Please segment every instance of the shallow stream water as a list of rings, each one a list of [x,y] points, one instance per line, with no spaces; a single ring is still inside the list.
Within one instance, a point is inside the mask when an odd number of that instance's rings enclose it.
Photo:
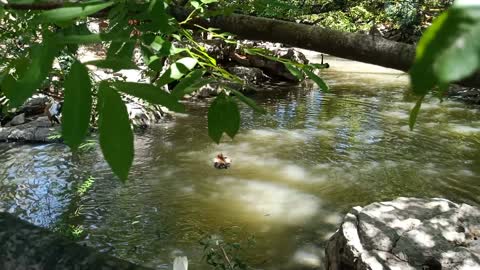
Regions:
[[[74,158],[65,146],[59,144],[39,145],[0,144],[0,210],[8,211],[34,223],[76,237],[78,241],[122,258],[161,269],[169,269],[174,256],[185,255],[190,259],[190,269],[211,269],[202,260],[203,248],[198,241],[205,235],[215,234],[232,242],[254,237],[256,241],[251,247],[244,243],[246,262],[258,269],[278,269],[321,268],[323,247],[350,207],[403,196],[432,197],[445,197],[454,201],[480,205],[480,110],[449,99],[441,103],[435,98],[428,98],[422,107],[414,132],[408,129],[408,113],[415,100],[408,93],[408,77],[402,73],[378,67],[335,58],[326,58],[332,67],[321,74],[331,87],[331,93],[322,93],[309,82],[299,86],[278,86],[252,97],[269,111],[269,115],[259,115],[242,106],[242,124],[240,132],[233,141],[226,138],[217,146],[208,138],[206,124],[207,101],[187,104],[188,112],[136,136],[136,155],[129,181],[123,185],[115,178],[103,160],[97,147]],[[215,170],[211,160],[219,151],[234,159],[230,170]],[[89,177],[95,178],[90,185],[79,186]]]

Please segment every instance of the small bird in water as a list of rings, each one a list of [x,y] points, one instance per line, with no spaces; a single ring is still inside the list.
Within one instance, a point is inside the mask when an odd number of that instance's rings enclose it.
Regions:
[[[231,163],[231,159],[226,156],[225,156],[221,153],[214,158],[214,167],[218,169],[226,169],[230,167]]]

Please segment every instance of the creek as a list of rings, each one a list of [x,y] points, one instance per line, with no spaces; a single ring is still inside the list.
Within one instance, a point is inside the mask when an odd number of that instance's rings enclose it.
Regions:
[[[320,92],[310,81],[297,86],[277,85],[251,96],[268,111],[268,115],[258,115],[246,106],[241,106],[242,123],[240,131],[233,141],[225,136],[219,146],[208,139],[206,113],[210,100],[187,103],[187,114],[175,115],[175,120],[160,124],[135,137],[135,160],[128,181],[123,184],[115,178],[103,159],[98,146],[73,157],[68,148],[60,144],[36,145],[0,144],[0,211],[8,211],[38,225],[76,236],[78,241],[118,257],[160,269],[169,269],[175,255],[189,256],[190,269],[212,269],[201,259],[204,253],[199,241],[205,235],[217,235],[234,243],[254,236],[255,243],[249,246],[244,243],[246,262],[259,269],[305,269],[320,267],[326,241],[339,225],[345,212],[352,206],[393,199],[399,196],[442,197],[475,205],[480,205],[480,109],[447,99],[442,104],[435,98],[427,98],[422,107],[415,130],[410,132],[408,125],[409,111],[416,100],[408,92],[408,77],[403,73],[370,65],[329,57],[330,69],[322,71],[321,75],[332,89],[329,93]],[[213,169],[212,158],[220,152],[232,158],[232,167],[227,170]],[[94,180],[81,186],[89,176]]]

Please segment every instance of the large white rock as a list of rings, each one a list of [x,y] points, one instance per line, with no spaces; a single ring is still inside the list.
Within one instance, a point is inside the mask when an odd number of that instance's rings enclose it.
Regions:
[[[402,270],[414,269],[429,270],[469,270],[480,269],[480,209],[466,204],[457,204],[445,199],[436,198],[432,199],[406,198],[402,197],[389,202],[373,203],[364,207],[355,207],[346,215],[340,228],[330,239],[326,248],[327,270],[362,270],[366,269],[377,270],[395,269]]]

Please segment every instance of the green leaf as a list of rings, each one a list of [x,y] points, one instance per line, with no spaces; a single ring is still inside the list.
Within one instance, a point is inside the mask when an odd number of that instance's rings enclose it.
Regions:
[[[62,110],[62,135],[66,144],[75,151],[85,138],[88,132],[92,106],[92,95],[91,90],[92,86],[90,80],[87,68],[83,64],[78,61],[76,61],[71,67],[69,74],[66,77],[64,85],[65,90],[64,99],[64,104]]]
[[[16,80],[15,79],[12,75],[8,74],[5,74],[2,79],[1,83],[0,84],[0,92],[3,92],[7,98],[9,98],[8,97],[7,93],[15,91],[16,84]]]
[[[205,71],[203,70],[198,69],[193,71],[183,78],[175,87],[172,91],[172,95],[179,99],[183,97],[184,95],[192,92],[204,85],[198,83],[198,82],[202,77]]]
[[[228,135],[233,139],[237,133],[239,129],[240,125],[240,114],[237,103],[227,96],[222,92],[212,103],[208,111],[208,133],[211,139],[218,144],[224,132]]]
[[[99,142],[105,159],[115,174],[123,181],[127,179],[130,168],[133,162],[134,154],[133,134],[130,123],[127,109],[119,94],[114,90],[108,86],[107,82],[101,82],[99,88],[99,100],[98,104],[99,116]]]
[[[311,79],[319,86],[322,91],[328,92],[329,90],[329,88],[327,84],[319,77],[313,72],[308,69],[309,68],[304,68],[303,70],[307,76]]]
[[[480,12],[480,5],[473,7],[454,7],[439,16],[427,30],[419,41],[417,48],[415,61],[410,71],[410,75],[413,92],[419,95],[424,95],[434,87],[440,83],[447,83],[464,78],[472,73],[478,68],[479,62],[479,53],[480,45],[475,35],[479,34]]]
[[[85,17],[91,15],[100,11],[114,4],[113,0],[108,2],[85,5],[67,7],[59,8],[51,10],[41,12],[37,18],[40,22],[49,23],[55,23],[60,22],[60,23],[68,21],[73,20],[79,17]]]
[[[58,42],[60,42],[66,44],[86,44],[99,43],[103,41],[100,34],[87,34],[85,35],[68,35],[62,36],[64,35],[59,35],[57,38]]]
[[[421,105],[425,96],[421,96],[414,107],[410,113],[409,122],[410,131],[411,130],[413,130]]]
[[[304,79],[304,74],[301,70],[297,68],[293,65],[289,63],[284,63],[285,66],[289,72],[293,75],[300,81]]]
[[[57,43],[62,44],[88,44],[104,42],[112,41],[117,42],[121,44],[121,42],[125,42],[134,43],[133,41],[129,41],[128,37],[125,37],[120,34],[116,35],[110,34],[106,34],[100,33],[102,34],[70,34],[66,35],[62,34],[58,34],[55,36]]]
[[[94,65],[100,68],[104,68],[111,69],[115,72],[124,69],[138,69],[138,68],[132,60],[128,58],[114,58],[108,59],[109,58],[106,59],[90,61],[85,63],[87,65]]]
[[[243,95],[240,91],[230,88],[229,89],[237,98],[250,107],[255,111],[263,114],[266,113],[266,110],[260,106],[255,103],[255,101]]]
[[[460,80],[474,73],[479,68],[480,56],[480,18],[476,24],[470,26],[462,31],[453,43],[447,44],[443,44],[444,46],[443,51],[438,56],[433,66],[435,75],[439,80],[441,82],[451,82]]]
[[[179,103],[176,97],[164,91],[158,87],[148,84],[129,82],[114,82],[110,84],[117,90],[125,93],[145,100],[153,104],[158,104],[164,106],[173,111],[180,112],[184,112],[185,108],[183,104]]]
[[[169,69],[160,77],[157,83],[160,86],[167,84],[175,80],[177,80],[181,78],[192,69],[196,66],[197,62],[197,60],[193,58],[189,57],[185,57],[185,58],[180,59],[171,65]]]
[[[156,36],[154,40],[150,43],[150,47],[154,50],[157,51],[159,56],[169,56],[178,53],[178,49],[169,41],[159,36]]]
[[[2,5],[1,7],[0,5],[0,20],[2,20],[4,18],[5,14],[5,10]]]
[[[159,72],[163,69],[164,59],[165,58],[161,58],[155,55],[153,55],[148,59],[147,64],[147,66],[151,69],[155,71],[159,71]]]
[[[149,16],[151,19],[150,25],[146,24],[144,29],[146,30],[159,31],[163,33],[163,34],[167,34],[172,32],[174,28],[169,23],[171,17],[167,14],[166,9],[166,4],[164,0],[152,0],[148,9]]]
[[[106,54],[108,59],[114,57],[119,51],[122,47],[123,43],[121,42],[111,42],[109,46]]]
[[[116,52],[114,56],[116,57],[132,59],[134,50],[135,48],[135,43],[131,42],[125,42],[118,52]]]
[[[55,57],[61,48],[56,43],[51,40],[46,38],[42,44],[33,46],[30,55],[31,62],[16,83],[16,86],[12,89],[5,91],[5,95],[9,98],[11,107],[17,107],[22,105],[41,85],[50,71]]]

